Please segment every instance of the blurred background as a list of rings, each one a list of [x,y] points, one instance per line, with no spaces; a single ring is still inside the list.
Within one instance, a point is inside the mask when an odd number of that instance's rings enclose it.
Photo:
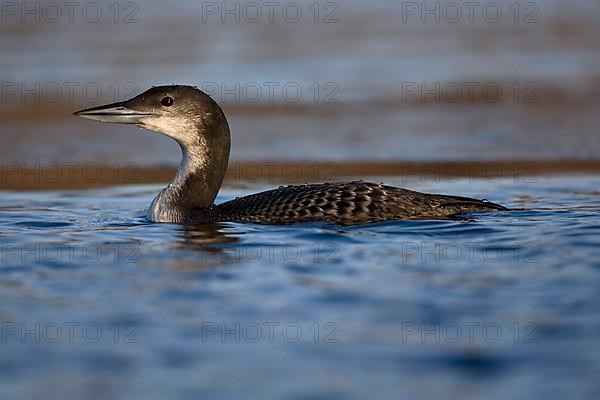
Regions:
[[[166,180],[179,160],[179,148],[168,139],[124,126],[95,124],[70,116],[77,109],[130,98],[153,85],[177,83],[198,86],[221,103],[229,119],[233,135],[232,164],[256,161],[336,162],[336,171],[343,173],[346,162],[380,162],[373,174],[402,174],[395,162],[538,161],[536,171],[599,171],[596,162],[600,153],[599,93],[600,49],[597,2],[547,0],[516,2],[509,0],[470,3],[373,1],[365,2],[350,0],[341,2],[208,2],[186,1],[152,3],[99,1],[67,5],[51,2],[3,2],[0,31],[2,97],[0,158],[5,165],[4,187],[35,187],[45,182],[30,182],[14,169],[37,163],[95,163],[106,166],[135,163],[139,180]],[[361,172],[357,165],[349,173]]]
[[[476,399],[599,398],[600,220],[600,2],[594,0],[399,1],[395,0],[193,1],[2,1],[0,4],[0,398],[84,399],[214,398],[309,399],[471,398]],[[311,224],[280,227],[230,223],[204,226],[152,224],[145,219],[146,207],[172,177],[181,155],[178,145],[168,138],[130,126],[96,123],[71,116],[75,110],[131,98],[154,85],[189,84],[203,89],[222,105],[233,133],[230,171],[217,203],[285,183],[357,178],[423,191],[486,198],[514,210],[446,221],[401,221],[352,227]],[[270,341],[266,324],[276,323],[276,338]],[[252,336],[257,326],[264,330],[258,342]],[[294,338],[294,328],[301,328],[302,340]]]

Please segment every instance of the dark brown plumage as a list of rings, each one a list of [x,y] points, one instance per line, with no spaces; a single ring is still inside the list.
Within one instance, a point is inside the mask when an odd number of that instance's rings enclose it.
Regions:
[[[445,219],[469,212],[507,210],[502,206],[489,202],[463,197],[428,194],[377,184],[359,181],[343,183],[328,183],[288,186],[243,197],[223,203],[203,212],[199,210],[195,213],[197,220],[248,222],[256,223],[287,224],[300,222],[321,221],[345,225],[359,224],[398,219]]]

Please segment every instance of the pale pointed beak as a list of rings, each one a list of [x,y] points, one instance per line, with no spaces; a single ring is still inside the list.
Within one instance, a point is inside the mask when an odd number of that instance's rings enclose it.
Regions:
[[[142,112],[130,109],[125,106],[126,102],[118,102],[110,104],[81,110],[73,113],[73,115],[92,120],[111,123],[134,124],[141,124],[140,119],[155,115],[154,113],[146,112]]]

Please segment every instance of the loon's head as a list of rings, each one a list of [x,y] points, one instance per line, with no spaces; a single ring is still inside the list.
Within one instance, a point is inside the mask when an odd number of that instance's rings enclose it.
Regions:
[[[229,136],[227,121],[220,107],[215,101],[202,91],[192,86],[172,85],[153,87],[145,92],[126,101],[80,110],[73,114],[77,116],[102,122],[133,124],[143,128],[161,133],[174,139],[185,147],[197,145],[203,139],[219,139],[218,135]]]
[[[183,158],[172,184],[156,198],[149,211],[149,218],[154,221],[162,221],[175,220],[174,212],[180,217],[195,207],[211,207],[225,176],[228,164],[230,148],[230,133],[226,117],[218,104],[201,90],[190,86],[171,85],[154,87],[141,94],[126,101],[90,108],[75,112],[74,115],[88,119],[104,122],[131,124],[164,134],[176,140],[182,148]]]

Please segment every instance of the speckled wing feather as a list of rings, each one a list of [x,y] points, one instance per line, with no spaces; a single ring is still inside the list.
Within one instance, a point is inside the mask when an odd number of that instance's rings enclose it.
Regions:
[[[361,182],[312,184],[288,186],[243,197],[215,206],[211,211],[211,220],[282,224],[315,221],[324,221],[345,225],[366,223],[398,219],[443,219],[467,212],[501,210],[507,209],[497,204],[468,198],[419,193],[414,191],[361,181]]]

